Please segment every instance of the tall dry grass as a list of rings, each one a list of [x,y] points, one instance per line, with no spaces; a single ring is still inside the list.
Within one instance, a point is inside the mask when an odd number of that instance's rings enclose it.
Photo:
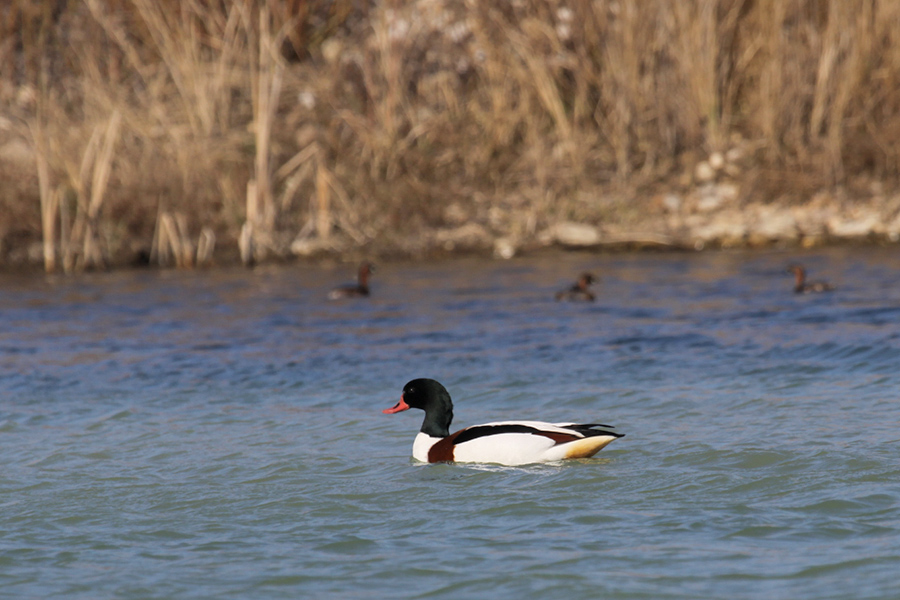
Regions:
[[[477,220],[499,235],[526,236],[559,218],[637,221],[651,209],[645,192],[688,185],[684,176],[701,157],[736,147],[743,152],[744,195],[774,200],[802,200],[821,188],[850,185],[860,176],[897,183],[900,161],[900,3],[886,0],[649,0],[645,2],[530,0],[511,3],[302,1],[88,0],[48,3],[14,0],[0,15],[0,146],[18,138],[27,142],[34,160],[23,172],[0,159],[0,172],[20,183],[1,195],[0,233],[8,246],[44,233],[41,252],[47,268],[86,269],[146,251],[163,230],[172,232],[162,246],[195,249],[201,244],[183,243],[204,229],[229,252],[244,232],[246,260],[286,253],[296,233],[332,246],[416,252],[416,233],[451,222]]]

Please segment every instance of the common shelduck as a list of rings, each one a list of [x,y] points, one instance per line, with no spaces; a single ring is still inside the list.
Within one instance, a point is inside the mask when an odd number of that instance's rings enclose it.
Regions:
[[[577,301],[579,300],[594,301],[595,297],[593,293],[589,290],[589,286],[597,280],[592,273],[583,273],[573,285],[566,289],[556,293],[555,297],[557,301],[562,300],[568,300]]]
[[[799,265],[793,265],[788,268],[788,272],[795,274],[795,281],[794,292],[798,294],[805,293],[814,293],[830,291],[834,289],[829,283],[820,281],[810,282],[806,282],[806,272],[805,268]]]
[[[445,387],[435,380],[422,378],[411,381],[405,385],[400,401],[391,408],[382,411],[387,415],[415,408],[425,410],[425,416],[421,429],[414,442],[412,455],[417,460],[430,463],[447,462],[495,463],[509,466],[576,458],[591,457],[615,439],[624,435],[609,430],[612,426],[600,424],[551,423],[535,421],[502,421],[467,427],[450,435],[449,428],[453,415],[451,398]]]
[[[354,285],[345,285],[334,288],[328,295],[329,299],[336,299],[358,297],[368,297],[370,292],[368,283],[369,277],[375,270],[374,265],[368,262],[363,262],[359,267],[357,277],[357,283]]]

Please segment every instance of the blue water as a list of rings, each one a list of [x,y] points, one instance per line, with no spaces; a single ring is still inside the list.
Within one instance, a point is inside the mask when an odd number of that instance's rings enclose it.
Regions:
[[[0,597],[19,598],[711,598],[900,598],[900,261],[894,248],[787,252],[607,255],[558,254],[501,262],[467,259],[425,264],[379,263],[368,301],[326,301],[329,287],[352,280],[353,266],[288,266],[191,272],[129,272],[72,277],[0,275]],[[406,380],[433,377],[446,385],[455,399],[455,426],[514,418],[610,423],[626,434],[592,459],[514,468],[486,465],[419,465],[409,458],[422,413],[381,414],[396,402]],[[552,295],[586,269],[601,277],[593,304],[556,303]],[[828,278],[838,289],[830,294],[794,296],[785,266],[803,261],[813,278]]]

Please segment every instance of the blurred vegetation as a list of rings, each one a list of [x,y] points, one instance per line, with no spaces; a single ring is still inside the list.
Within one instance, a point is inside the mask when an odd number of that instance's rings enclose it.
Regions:
[[[10,0],[0,10],[0,248],[4,257],[43,238],[42,259],[48,269],[78,270],[147,259],[184,265],[208,261],[216,239],[220,256],[242,256],[246,262],[288,255],[295,237],[338,251],[415,254],[427,251],[422,232],[469,222],[483,223],[493,234],[526,238],[558,220],[637,223],[656,207],[648,200],[656,192],[687,187],[695,164],[715,152],[740,155],[741,201],[801,202],[822,188],[851,185],[861,178],[896,184],[900,167],[900,5],[896,0],[595,0],[517,0],[505,2],[318,0]]]

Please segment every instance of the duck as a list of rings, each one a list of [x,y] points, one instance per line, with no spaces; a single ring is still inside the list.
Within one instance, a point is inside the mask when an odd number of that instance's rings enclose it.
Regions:
[[[612,431],[613,427],[605,424],[550,423],[539,421],[498,421],[467,427],[450,434],[449,427],[453,417],[453,404],[447,389],[435,379],[419,378],[408,382],[403,389],[400,401],[392,407],[383,410],[383,414],[394,414],[414,408],[424,410],[425,416],[420,431],[414,440],[412,454],[413,458],[424,463],[492,463],[511,466],[591,457],[614,440],[625,435]]]
[[[359,297],[368,297],[370,293],[368,282],[369,277],[375,270],[374,265],[368,262],[363,262],[359,267],[357,277],[357,283],[348,285],[339,286],[330,291],[328,298],[333,300],[337,299]]]
[[[589,290],[589,286],[596,281],[595,275],[586,272],[581,274],[575,283],[567,289],[557,292],[555,296],[557,301],[564,300],[578,301],[579,300],[592,301],[596,300],[594,294]]]
[[[831,291],[835,288],[828,283],[822,281],[806,282],[806,271],[804,267],[799,265],[792,265],[788,267],[787,271],[795,275],[795,283],[793,291],[798,294],[807,293],[817,293]]]

